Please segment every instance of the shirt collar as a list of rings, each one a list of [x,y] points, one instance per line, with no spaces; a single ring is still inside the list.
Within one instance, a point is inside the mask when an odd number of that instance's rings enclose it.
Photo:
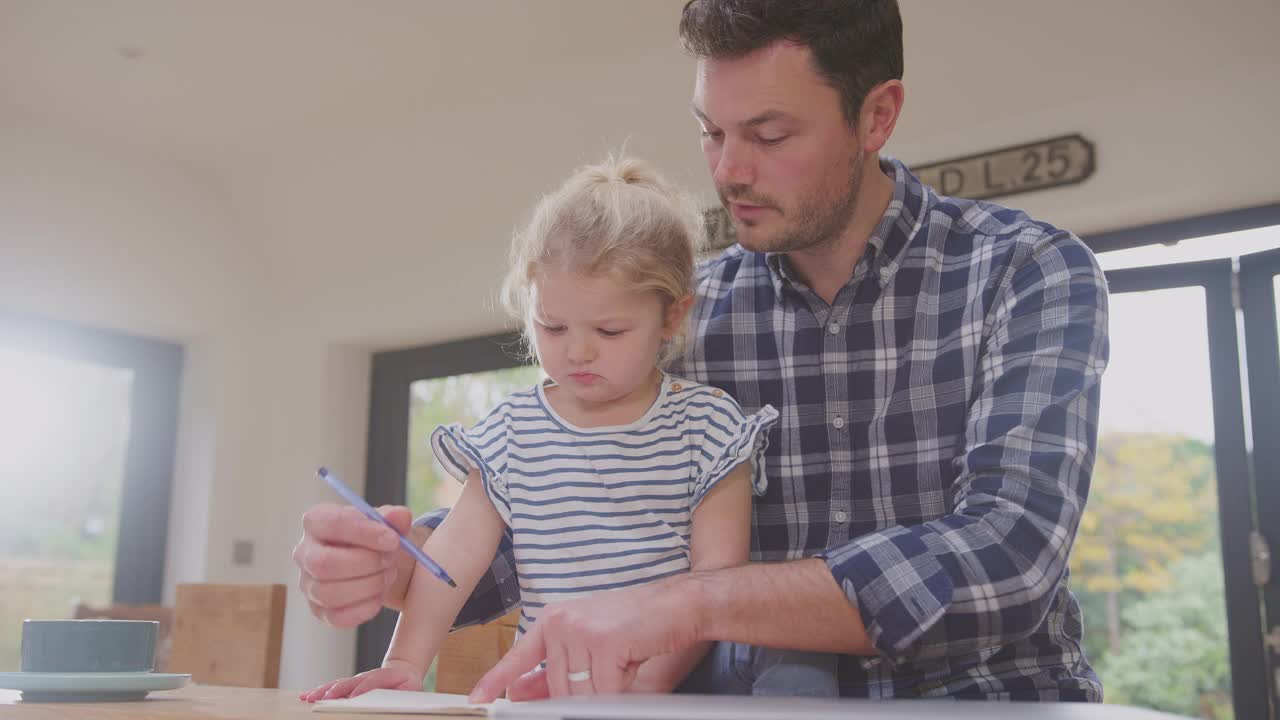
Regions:
[[[881,157],[880,162],[881,170],[894,179],[893,195],[881,219],[869,238],[866,252],[858,264],[869,268],[883,288],[897,271],[906,248],[919,230],[924,216],[926,188],[900,161],[890,157]],[[785,253],[766,253],[765,258],[775,292],[780,300],[785,288],[795,282],[785,261]]]

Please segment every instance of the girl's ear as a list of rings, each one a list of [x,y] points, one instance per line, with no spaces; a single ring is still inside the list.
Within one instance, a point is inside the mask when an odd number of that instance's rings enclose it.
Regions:
[[[685,319],[690,310],[695,299],[692,294],[671,303],[667,308],[663,331],[664,339],[669,340],[679,333]]]

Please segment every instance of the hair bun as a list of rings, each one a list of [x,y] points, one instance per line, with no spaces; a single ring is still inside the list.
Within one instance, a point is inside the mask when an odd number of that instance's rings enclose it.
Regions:
[[[635,158],[628,157],[620,160],[616,166],[617,178],[623,182],[629,184],[647,185],[652,186],[660,183],[658,176],[642,162]]]
[[[610,154],[604,162],[585,168],[589,183],[603,185],[618,183],[661,191],[667,191],[666,183],[647,163],[632,156],[617,156]]]
[[[656,293],[666,308],[689,297],[696,290],[695,253],[702,240],[702,219],[691,198],[643,160],[622,154],[610,154],[603,163],[579,167],[560,187],[541,198],[526,226],[513,234],[509,270],[503,284],[501,299],[508,310],[524,323],[524,337],[530,344],[537,333],[531,304],[536,280],[550,268],[564,269],[590,277],[607,277],[628,291]],[[681,343],[674,340],[665,344],[655,361],[661,367],[679,354]],[[686,327],[683,322],[674,337],[683,336]]]

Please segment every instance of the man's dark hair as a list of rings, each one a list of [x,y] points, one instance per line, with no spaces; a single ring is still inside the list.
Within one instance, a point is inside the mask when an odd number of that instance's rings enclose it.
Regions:
[[[890,79],[901,79],[903,74],[902,24],[897,0],[690,0],[683,8],[679,31],[685,48],[699,58],[736,58],[783,40],[807,46],[813,55],[819,75],[839,92],[843,111],[849,124],[854,126],[864,99],[873,86]]]

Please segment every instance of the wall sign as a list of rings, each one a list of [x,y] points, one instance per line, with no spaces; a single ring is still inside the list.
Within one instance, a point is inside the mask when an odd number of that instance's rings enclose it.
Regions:
[[[944,195],[972,199],[986,199],[1079,183],[1090,177],[1095,169],[1094,145],[1077,133],[911,168],[919,179]],[[704,210],[703,217],[707,233],[707,244],[703,253],[715,253],[735,243],[736,239],[732,222],[724,208],[718,205]]]
[[[1077,133],[915,167],[911,171],[942,195],[973,199],[985,199],[1079,183],[1092,176],[1095,166],[1094,146]]]

